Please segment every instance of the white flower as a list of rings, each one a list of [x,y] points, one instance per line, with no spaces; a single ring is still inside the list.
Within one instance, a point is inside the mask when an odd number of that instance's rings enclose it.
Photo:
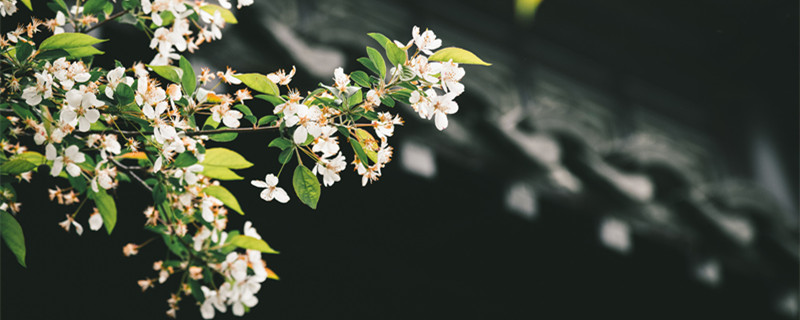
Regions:
[[[1,0],[0,3],[0,16],[10,16],[14,14],[17,10],[17,1],[15,0]]]
[[[132,77],[125,76],[125,68],[121,67],[117,67],[109,72],[106,77],[107,85],[105,91],[106,96],[111,99],[113,98],[113,94],[120,83],[124,83],[129,86],[133,84],[134,81]]]
[[[287,126],[290,127],[299,124],[293,135],[293,139],[295,143],[300,144],[304,143],[307,139],[309,134],[316,139],[322,132],[320,126],[316,121],[322,116],[321,110],[316,106],[312,106],[310,107],[303,104],[299,104],[295,106],[295,114],[291,116],[285,117]]]
[[[80,167],[75,163],[81,163],[85,161],[85,155],[79,151],[78,147],[74,145],[70,145],[65,151],[64,156],[59,156],[53,159],[47,159],[49,160],[53,160],[53,164],[51,170],[51,176],[58,176],[65,165],[66,169],[70,176],[77,177],[80,173]]]
[[[381,138],[386,137],[390,137],[393,135],[394,125],[403,125],[403,122],[399,115],[398,115],[393,118],[391,114],[387,112],[379,112],[378,115],[379,121],[372,121],[376,134]]]
[[[98,185],[104,189],[107,190],[114,187],[115,185],[113,178],[116,177],[117,173],[116,167],[106,168],[101,169],[101,166],[107,162],[101,161],[97,166],[95,170],[96,173],[94,178],[91,181],[91,187],[94,192],[99,192]]]
[[[334,136],[337,131],[335,127],[330,126],[326,126],[321,129],[321,134],[315,139],[313,148],[312,149],[313,152],[322,152],[324,157],[331,156],[335,154],[339,151],[339,146],[337,141],[337,137]]]
[[[350,80],[349,75],[348,75],[343,72],[343,68],[339,67],[334,70],[334,78],[333,78],[335,82],[334,87],[338,89],[341,92],[346,92],[347,88],[348,84],[349,86]]]
[[[199,15],[202,21],[207,24],[211,24],[211,36],[209,40],[216,40],[221,39],[222,36],[220,28],[224,28],[225,24],[225,21],[221,14],[219,10],[215,10],[213,15],[209,13],[204,10],[199,10]]]
[[[456,96],[453,91],[442,96],[435,96],[431,98],[431,105],[433,109],[433,113],[434,114],[430,115],[435,117],[435,124],[437,129],[441,131],[445,129],[448,125],[447,114],[452,114],[458,111],[458,104],[452,99]]]
[[[345,169],[347,164],[344,156],[340,152],[337,156],[332,159],[328,159],[322,158],[316,164],[312,171],[315,174],[319,174],[323,176],[323,184],[326,186],[331,186],[336,182],[340,181],[339,171],[340,172]]]
[[[202,225],[193,238],[193,249],[194,247],[195,251],[199,251],[202,250],[203,244],[207,238],[208,239],[211,235],[212,233],[207,227],[203,226]]]
[[[77,221],[75,221],[73,217],[68,214],[66,216],[67,219],[59,223],[60,226],[65,229],[65,231],[69,232],[71,226],[74,226],[77,234],[82,236],[83,228]]]
[[[267,76],[270,80],[276,84],[281,85],[288,85],[291,81],[296,72],[295,66],[293,66],[288,76],[283,69],[277,71],[269,74]]]
[[[36,81],[36,85],[24,89],[21,96],[29,106],[36,106],[41,102],[43,98],[48,99],[52,97],[52,93],[53,77],[46,70],[41,73],[34,74]]]
[[[451,61],[442,63],[439,71],[440,75],[442,88],[445,92],[452,93],[456,96],[461,94],[464,90],[464,85],[458,82],[465,76],[465,71],[463,68],[459,67],[457,63],[453,63],[451,59]]]
[[[362,186],[366,186],[367,182],[377,181],[381,175],[380,164],[376,164],[372,166],[366,167],[359,161],[356,166],[357,166],[357,171],[362,177]]]
[[[103,102],[97,99],[93,92],[87,91],[71,90],[66,93],[66,96],[67,105],[61,110],[60,120],[68,123],[73,126],[79,124],[78,131],[85,132],[90,129],[90,125],[98,120],[100,116],[100,112],[95,107],[104,106]]]
[[[199,164],[195,164],[188,167],[179,169],[175,171],[174,177],[179,178],[179,181],[185,181],[187,185],[192,185],[196,184],[198,179],[199,179],[198,174],[203,171],[204,167]]]
[[[205,319],[212,319],[215,313],[214,308],[221,312],[226,312],[227,308],[217,291],[213,291],[206,287],[207,286],[202,286],[201,289],[205,297],[204,303],[200,307],[201,316]]]
[[[289,196],[283,188],[277,187],[278,182],[278,178],[272,174],[268,174],[264,181],[258,180],[252,180],[251,183],[253,186],[266,189],[261,192],[260,196],[263,200],[268,201],[275,199],[281,203],[285,203],[289,201]]]
[[[420,30],[418,26],[414,26],[412,30],[412,34],[413,40],[416,46],[423,52],[429,55],[434,53],[430,50],[434,50],[440,47],[442,43],[440,39],[436,39],[436,36],[432,30],[427,30],[420,35]]]
[[[59,58],[54,64],[61,66],[54,73],[55,78],[58,79],[64,90],[71,90],[76,83],[82,83],[90,80],[91,76],[82,61],[71,63],[61,60],[66,58]]]
[[[236,110],[232,110],[226,105],[218,105],[211,108],[212,118],[214,121],[223,123],[227,126],[231,128],[236,128],[240,126],[239,120],[243,117],[242,113]]]
[[[96,212],[92,213],[89,219],[89,224],[90,228],[92,231],[96,231],[100,229],[103,225],[103,221],[102,217],[99,212],[95,211]]]
[[[145,116],[150,119],[153,120],[160,117],[166,110],[169,104],[165,101],[161,101],[156,104],[155,109],[148,104],[146,104],[142,107],[142,111]]]
[[[237,5],[237,9],[241,9],[242,7],[252,5],[254,2],[254,0],[238,0]]]

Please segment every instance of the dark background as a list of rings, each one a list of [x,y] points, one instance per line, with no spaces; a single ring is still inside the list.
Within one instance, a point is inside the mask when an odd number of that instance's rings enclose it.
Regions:
[[[206,45],[190,58],[194,65],[265,73],[298,65],[294,85],[305,90],[330,79],[334,65],[317,75],[304,61],[302,45],[343,57],[345,71],[355,70],[365,45],[375,46],[365,34],[378,30],[393,39],[409,40],[412,25],[434,29],[446,46],[466,47],[491,63],[493,67],[466,67],[466,91],[446,133],[438,133],[431,122],[417,120],[407,107],[395,107],[408,122],[391,138],[397,153],[379,181],[362,189],[359,176],[349,170],[334,187],[324,188],[318,210],[312,211],[294,199],[285,205],[263,202],[248,181],[278,170],[276,149],[266,149],[271,133],[243,134],[231,146],[256,165],[239,173],[247,180],[224,183],[236,195],[247,216],[230,215],[230,227],[240,229],[245,220],[253,221],[264,239],[282,253],[265,259],[282,280],[265,282],[249,319],[566,318],[792,319],[797,317],[798,261],[797,238],[798,176],[798,6],[796,1],[544,1],[532,22],[515,19],[513,2],[457,1],[393,1],[263,1],[238,13],[239,24],[226,27],[222,41]],[[155,276],[150,265],[167,254],[160,244],[147,245],[137,257],[124,258],[121,249],[128,242],[141,243],[151,236],[141,229],[150,194],[133,184],[117,189],[118,223],[113,235],[88,231],[87,212],[77,217],[87,230],[81,237],[63,232],[57,224],[72,210],[43,200],[54,181],[42,171],[34,175],[34,182],[17,187],[24,211],[17,216],[25,231],[28,269],[20,267],[5,246],[2,251],[0,316],[4,319],[106,318],[163,318],[175,279],[142,294],[135,281]],[[125,64],[152,58],[145,37],[124,25],[109,25],[99,35],[112,40],[101,48]],[[630,225],[631,250],[615,250],[601,241],[601,225],[610,217]],[[436,174],[426,177],[404,165],[403,152],[412,144],[433,153]],[[535,210],[519,213],[507,196],[518,182],[526,186]],[[710,259],[718,262],[720,281],[704,283],[695,276],[697,266]],[[533,136],[554,144],[557,159],[543,159],[553,154],[525,144]],[[199,318],[198,308],[186,300],[177,314],[184,319]],[[581,183],[577,189],[551,176],[564,170]],[[521,114],[511,127],[500,119],[515,112]],[[268,114],[270,107],[252,104],[256,115]],[[627,179],[650,181],[625,190]],[[3,19],[3,32],[17,22]],[[111,66],[111,60],[98,59],[97,65]],[[647,186],[653,190],[647,197],[639,194]]]

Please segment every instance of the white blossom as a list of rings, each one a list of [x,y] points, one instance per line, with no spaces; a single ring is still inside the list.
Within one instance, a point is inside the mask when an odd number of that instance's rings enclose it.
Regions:
[[[434,50],[440,47],[442,43],[440,39],[436,39],[436,36],[432,30],[427,30],[420,34],[420,27],[414,26],[412,30],[412,34],[413,40],[416,46],[423,52],[429,55],[434,53],[430,50]]]
[[[289,197],[285,190],[281,187],[277,187],[278,182],[278,178],[272,174],[268,174],[264,181],[260,180],[252,180],[251,183],[254,186],[260,188],[266,188],[261,192],[260,196],[263,200],[268,201],[275,199],[281,203],[285,203],[289,201]]]

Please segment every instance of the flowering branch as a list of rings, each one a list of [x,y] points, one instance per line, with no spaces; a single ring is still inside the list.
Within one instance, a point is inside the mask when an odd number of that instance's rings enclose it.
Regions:
[[[409,105],[421,118],[432,120],[439,131],[448,127],[448,116],[459,111],[455,98],[464,92],[462,64],[489,65],[467,50],[452,47],[440,49],[442,42],[431,30],[412,29],[410,42],[402,43],[377,33],[369,34],[383,50],[367,47],[367,57],[357,59],[367,71],[335,69],[331,84],[322,84],[304,97],[290,85],[296,70],[279,70],[268,74],[202,70],[199,76],[181,52],[192,52],[204,43],[221,39],[224,25],[236,22],[228,0],[217,0],[218,4],[181,0],[119,0],[122,10],[99,22],[95,15],[112,13],[114,4],[106,0],[92,0],[68,9],[55,0],[56,17],[45,21],[36,20],[0,37],[0,179],[4,181],[31,181],[33,172],[45,168],[56,181],[70,187],[49,189],[49,199],[65,205],[81,203],[60,225],[81,235],[84,229],[76,217],[85,208],[93,210],[88,220],[90,230],[112,232],[118,217],[112,190],[122,182],[138,182],[152,194],[153,204],[144,211],[145,229],[158,235],[145,243],[124,245],[123,254],[130,257],[154,239],[162,239],[169,256],[153,265],[158,277],[138,281],[143,291],[179,272],[179,291],[168,299],[167,316],[175,317],[182,296],[195,298],[205,320],[229,308],[239,317],[257,304],[256,294],[267,279],[279,280],[277,275],[268,268],[261,254],[276,254],[248,220],[240,231],[229,227],[227,213],[232,210],[245,215],[235,196],[219,182],[245,179],[233,171],[252,167],[252,163],[228,148],[205,148],[209,140],[227,144],[243,133],[277,130],[278,134],[267,146],[281,150],[276,160],[282,165],[277,174],[268,173],[263,180],[250,180],[265,201],[290,202],[289,193],[278,183],[284,168],[297,159],[291,179],[296,199],[315,210],[323,185],[328,187],[341,180],[340,174],[351,163],[364,185],[378,180],[394,154],[389,139],[404,120],[389,110],[399,103]],[[84,33],[65,33],[63,27],[67,22],[86,33],[127,14],[136,19],[135,25],[152,38],[149,47],[157,51],[150,64],[116,65],[106,69],[86,65],[83,60],[103,53],[92,46],[103,41]],[[25,246],[22,229],[12,215],[21,212],[11,183],[0,184],[0,234],[24,267]],[[248,105],[256,99],[272,104],[272,111],[257,115]],[[16,12],[16,0],[0,1],[0,17]],[[45,25],[53,34],[37,44],[34,35]],[[231,92],[215,92],[221,83],[238,90]],[[238,0],[238,8],[252,4],[252,0]],[[122,161],[138,162],[132,166]]]

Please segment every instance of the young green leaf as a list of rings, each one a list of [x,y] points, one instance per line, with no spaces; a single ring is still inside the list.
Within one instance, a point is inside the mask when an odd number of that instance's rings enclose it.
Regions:
[[[263,100],[269,102],[274,106],[276,106],[284,103],[285,102],[281,97],[274,95],[256,95],[255,98]]]
[[[0,233],[4,242],[16,257],[20,265],[26,267],[25,259],[26,253],[25,243],[23,231],[20,225],[12,215],[5,211],[0,211]]]
[[[210,139],[217,142],[229,142],[234,140],[238,137],[238,133],[236,132],[227,132],[225,133],[210,134],[209,136],[209,140]]]
[[[232,12],[217,5],[210,4],[206,4],[199,8],[204,11],[214,16],[216,11],[219,11],[221,16],[225,22],[233,24],[239,23]]]
[[[183,72],[180,68],[173,66],[160,66],[146,65],[150,68],[160,76],[174,83],[181,84],[181,79]]]
[[[235,211],[244,216],[244,213],[240,207],[234,195],[225,188],[221,186],[214,185],[204,188],[203,192],[218,199],[224,204]]]
[[[439,61],[446,62],[451,60],[455,63],[468,64],[482,65],[486,66],[490,66],[491,64],[484,61],[471,52],[464,49],[453,47],[450,47],[439,50],[432,55],[427,59],[430,61]]]
[[[302,165],[298,165],[294,171],[293,180],[293,186],[297,195],[301,202],[315,210],[321,193],[319,182],[314,174],[306,167]]]
[[[19,0],[31,11],[33,11],[32,7],[31,0]]]
[[[106,41],[105,39],[97,39],[89,35],[80,33],[63,33],[54,35],[46,39],[41,43],[39,48],[41,51],[59,49],[75,48],[89,46]]]
[[[244,178],[240,176],[231,170],[227,168],[218,166],[208,165],[203,165],[203,169],[202,174],[207,177],[215,179],[223,180],[227,181],[232,180],[243,180]]]
[[[368,33],[368,35],[377,41],[385,49],[387,56],[392,64],[396,66],[401,65],[405,63],[407,59],[407,55],[405,51],[399,47],[392,41],[388,38],[382,34],[378,33]]]
[[[236,235],[229,240],[226,244],[226,246],[230,245],[245,249],[256,250],[264,253],[275,254],[280,253],[271,248],[264,240],[244,235]]]
[[[5,162],[0,165],[0,174],[5,174],[14,175],[30,171],[37,167],[37,165],[28,161],[20,159],[14,159],[9,161]]]
[[[233,169],[244,169],[253,166],[252,162],[247,161],[243,156],[231,150],[224,148],[211,148],[206,150],[205,157],[201,164],[206,165],[218,166]]]
[[[16,54],[15,54],[17,61],[22,62],[23,62],[30,56],[33,51],[33,47],[29,44],[24,42],[20,42],[15,46],[16,48]]]
[[[91,193],[91,196],[95,202],[95,204],[99,211],[103,220],[103,224],[107,230],[108,234],[111,234],[116,223],[117,217],[117,211],[115,203],[113,198],[109,195],[108,195],[104,189],[100,188],[99,192]]]
[[[271,81],[264,75],[256,73],[247,73],[245,74],[238,74],[233,77],[235,77],[243,82],[247,86],[252,89],[256,91],[270,95],[279,95],[279,89],[276,84]]]
[[[350,78],[357,84],[362,87],[366,88],[370,88],[371,86],[369,79],[369,77],[365,72],[361,71],[355,71],[350,74]]]
[[[279,137],[274,139],[269,143],[268,147],[276,147],[282,149],[280,150],[285,150],[293,146],[293,142],[290,140],[285,138]]]
[[[351,139],[348,139],[352,147],[356,153],[359,159],[365,167],[369,165],[367,161],[368,158],[362,147],[360,143],[355,139],[349,138]]]
[[[270,115],[259,118],[257,124],[258,126],[267,125],[273,121],[277,119],[277,117],[273,115]]]
[[[374,73],[376,74],[380,74],[374,63],[368,58],[364,57],[361,57],[356,60],[363,65],[368,69]]]
[[[386,74],[386,68],[384,60],[381,54],[375,49],[371,47],[367,47],[367,53],[371,62],[373,63],[379,74],[381,79],[384,79]]]

